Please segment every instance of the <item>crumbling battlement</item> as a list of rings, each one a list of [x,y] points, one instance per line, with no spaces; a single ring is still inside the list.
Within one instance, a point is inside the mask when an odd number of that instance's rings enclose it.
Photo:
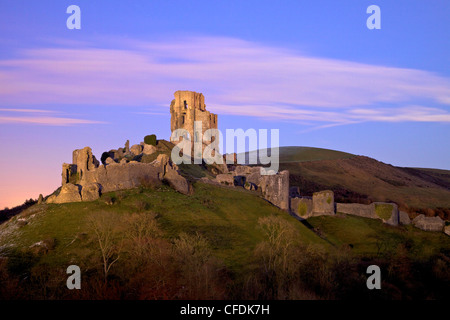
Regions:
[[[174,94],[175,99],[171,103],[170,107],[171,119],[171,132],[177,129],[184,129],[188,131],[192,142],[198,141],[200,139],[199,134],[194,132],[194,121],[202,121],[202,136],[207,129],[218,129],[218,116],[206,110],[205,99],[202,93],[199,93],[191,91],[176,91]],[[203,143],[202,152],[207,145]],[[193,157],[198,155],[192,153]]]

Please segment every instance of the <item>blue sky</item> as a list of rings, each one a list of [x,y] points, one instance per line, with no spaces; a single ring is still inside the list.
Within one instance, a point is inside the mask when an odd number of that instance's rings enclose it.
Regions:
[[[140,142],[146,134],[154,133],[167,140],[170,133],[169,105],[176,90],[190,90],[204,93],[208,110],[219,114],[219,129],[255,128],[280,129],[280,144],[329,148],[372,157],[394,165],[450,169],[450,36],[450,1],[442,1],[177,1],[19,1],[1,0],[0,5],[0,141],[4,151],[0,161],[0,207],[21,203],[24,199],[52,192],[60,183],[61,163],[70,162],[73,149],[91,146],[98,159],[103,151],[122,146],[128,138],[132,144]],[[81,30],[68,30],[66,9],[71,3],[81,7]],[[381,8],[381,30],[368,30],[366,8],[373,3]]]

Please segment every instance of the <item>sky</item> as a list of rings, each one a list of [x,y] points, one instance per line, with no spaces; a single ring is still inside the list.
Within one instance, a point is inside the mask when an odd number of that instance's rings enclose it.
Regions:
[[[61,164],[71,162],[72,150],[90,146],[98,159],[104,151],[124,146],[126,139],[132,144],[140,143],[145,135],[155,133],[159,138],[170,139],[170,103],[176,90],[203,92],[208,110],[219,115],[219,129],[280,129],[280,146],[306,146],[326,148],[367,156],[395,166],[450,169],[450,2],[446,0],[422,1],[409,0],[283,1],[244,0],[210,1],[171,1],[167,0],[101,1],[1,0],[0,5],[0,143],[3,152],[0,158],[0,208],[21,204],[27,199],[49,194],[61,185]],[[366,23],[370,15],[366,12],[369,5],[378,5],[381,11],[381,29],[368,29]],[[67,29],[66,22],[71,14],[65,12],[71,4],[81,8],[81,29]]]

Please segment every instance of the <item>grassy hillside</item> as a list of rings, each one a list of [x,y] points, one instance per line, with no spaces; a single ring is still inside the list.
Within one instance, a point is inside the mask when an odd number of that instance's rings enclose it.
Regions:
[[[8,257],[8,271],[19,278],[37,277],[36,272],[42,273],[42,269],[57,271],[64,279],[63,272],[68,265],[75,264],[89,273],[98,273],[102,265],[98,243],[92,224],[97,217],[108,216],[110,229],[114,230],[115,238],[126,239],[129,231],[126,227],[133,224],[134,219],[143,219],[147,216],[154,216],[161,233],[160,242],[170,245],[184,233],[193,236],[197,234],[205,240],[212,255],[239,284],[257,265],[254,258],[254,252],[257,245],[265,240],[264,232],[258,222],[262,217],[276,216],[294,229],[296,242],[315,244],[327,247],[327,243],[313,232],[289,215],[268,203],[258,195],[246,190],[196,183],[194,196],[185,196],[164,185],[154,189],[139,188],[104,194],[101,199],[92,202],[34,205],[0,226],[0,256]],[[111,270],[114,276],[119,277],[127,265],[126,258],[121,258]],[[50,247],[44,249],[34,244],[42,242]],[[128,250],[122,256],[128,256],[132,250]]]
[[[327,160],[346,159],[354,156],[353,154],[328,149],[309,147],[285,146],[287,147],[278,147],[279,157],[279,161],[283,163],[292,162],[302,162],[322,160]],[[257,162],[258,157],[260,151],[251,151],[244,154],[245,155],[246,163],[249,163],[250,159],[253,159],[253,163]],[[270,156],[272,151],[269,149],[262,150]]]
[[[366,297],[371,298],[405,298],[446,297],[441,286],[449,281],[448,272],[434,274],[438,267],[448,269],[448,257],[450,253],[450,238],[442,234],[425,232],[409,227],[390,227],[373,220],[355,217],[314,217],[303,223],[268,203],[255,193],[244,189],[213,185],[196,182],[194,196],[185,196],[164,185],[153,189],[139,188],[105,194],[97,201],[80,203],[34,205],[0,226],[0,256],[8,259],[0,259],[0,297],[60,299],[84,298],[123,299],[177,299],[182,298],[219,299],[224,298],[301,299]],[[365,287],[365,270],[367,263],[376,263],[386,268],[396,268],[395,263],[405,263],[422,268],[425,283],[419,283],[412,288],[404,287],[410,282],[398,282],[400,271],[392,269],[386,283],[393,288],[381,293],[369,293]],[[83,271],[84,290],[77,292],[65,290],[65,267],[76,263]],[[108,235],[112,243],[109,263],[118,257],[105,278],[99,243],[104,240],[95,233],[99,225],[103,236]],[[429,277],[437,277],[441,283],[427,282]],[[409,273],[401,277],[416,279],[417,275]],[[422,286],[429,288],[423,294]],[[405,292],[398,296],[398,290]]]
[[[355,299],[449,299],[450,278],[450,238],[442,233],[423,232],[411,226],[392,227],[375,220],[339,214],[333,217],[314,217],[302,222],[268,203],[257,192],[200,182],[199,178],[213,178],[222,168],[208,165],[179,165],[180,172],[194,185],[195,193],[189,197],[178,193],[166,185],[143,187],[104,194],[100,199],[90,202],[36,205],[32,201],[20,208],[19,213],[0,225],[0,298],[31,299]],[[450,207],[450,173],[442,170],[407,168],[397,168],[368,158],[330,150],[301,147],[282,147],[281,152],[281,168],[290,170],[290,184],[299,186],[304,196],[323,189],[334,189],[336,201],[346,202],[394,201],[407,209],[417,210],[411,206],[426,208],[437,206]],[[372,264],[380,265],[384,274],[382,291],[368,291],[366,285],[366,267]],[[66,267],[73,264],[80,266],[83,274],[83,291],[66,290]],[[160,140],[156,154],[143,157],[142,162],[151,162],[161,153],[169,154],[173,144]]]
[[[445,170],[409,168],[401,168],[392,166],[364,156],[354,156],[344,153],[321,149],[315,153],[311,151],[305,152],[303,147],[287,147],[286,152],[281,147],[280,154],[280,170],[290,170],[290,186],[299,186],[302,194],[309,196],[314,192],[321,190],[330,189],[334,191],[337,202],[350,202],[369,203],[375,201],[393,201],[399,204],[402,210],[412,213],[416,212],[431,215],[438,214],[445,219],[450,219],[450,172]]]

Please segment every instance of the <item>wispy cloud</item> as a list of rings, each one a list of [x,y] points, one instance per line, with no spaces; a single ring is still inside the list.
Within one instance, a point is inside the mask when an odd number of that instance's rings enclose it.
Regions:
[[[67,117],[56,117],[51,115],[47,116],[42,116],[38,114],[50,114],[55,112],[51,110],[33,109],[5,108],[0,108],[0,119],[0,123],[9,124],[13,123],[18,124],[33,124],[53,126],[67,126],[85,124],[104,124],[105,122],[91,120],[71,118]],[[9,114],[14,113],[19,113],[19,116],[5,116],[1,114],[1,113],[5,113]],[[27,114],[24,117],[23,114]]]
[[[49,113],[54,112],[49,110],[35,109],[27,109],[9,108],[0,108],[0,111],[7,112],[11,112],[28,113]]]
[[[103,124],[104,122],[89,120],[69,118],[57,117],[8,117],[0,116],[0,123],[11,123],[34,124],[54,126],[65,126],[85,124]]]
[[[167,105],[175,90],[193,90],[203,92],[209,109],[217,113],[253,116],[269,119],[302,121],[332,125],[368,121],[409,121],[450,122],[450,79],[427,71],[366,64],[312,56],[282,48],[272,47],[232,38],[197,37],[188,39],[154,42],[131,40],[120,40],[113,44],[67,48],[42,48],[23,51],[16,59],[0,60],[0,100],[11,105],[58,103],[71,103],[132,106]]]

